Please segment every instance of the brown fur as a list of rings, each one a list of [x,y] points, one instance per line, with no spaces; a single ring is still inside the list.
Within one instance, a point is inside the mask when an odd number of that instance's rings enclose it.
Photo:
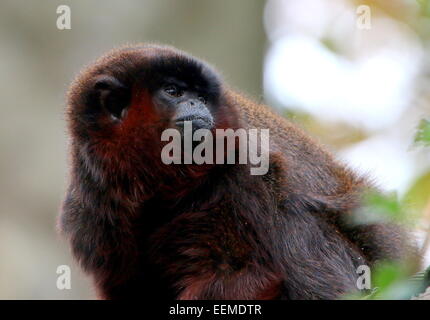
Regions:
[[[193,61],[205,70],[203,77],[213,73],[205,64],[173,48],[143,45],[121,48],[110,52],[85,69],[76,79],[69,92],[67,113],[71,142],[71,178],[60,221],[62,231],[70,240],[74,254],[84,269],[94,277],[100,297],[109,299],[124,298],[217,299],[333,299],[356,289],[356,268],[362,264],[374,265],[380,259],[401,259],[407,254],[406,235],[396,226],[379,224],[358,227],[347,224],[343,218],[360,205],[362,191],[369,187],[369,183],[340,164],[298,128],[283,118],[271,112],[267,106],[256,104],[221,84],[218,109],[215,113],[216,128],[270,128],[270,171],[265,176],[250,176],[248,165],[163,165],[160,160],[162,130],[170,125],[157,113],[146,88],[151,79],[138,73],[150,69],[156,59],[175,65],[176,61]],[[131,105],[126,119],[119,126],[112,126],[105,114],[84,116],[92,107],[89,97],[97,77],[108,74],[130,85],[132,94]]]

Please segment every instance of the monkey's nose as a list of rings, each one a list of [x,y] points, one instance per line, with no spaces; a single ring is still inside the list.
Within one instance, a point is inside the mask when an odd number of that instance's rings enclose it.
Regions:
[[[192,99],[188,100],[188,106],[193,108],[201,106],[204,106],[204,104],[202,104],[199,100],[195,99]]]

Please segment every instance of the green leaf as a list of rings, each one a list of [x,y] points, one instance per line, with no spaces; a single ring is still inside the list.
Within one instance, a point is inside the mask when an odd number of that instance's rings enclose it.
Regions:
[[[430,121],[425,119],[423,119],[422,121],[421,119],[419,126],[418,125],[418,130],[414,139],[415,143],[421,143],[428,146],[429,144],[430,146]]]
[[[428,0],[417,0],[417,1],[419,4],[421,11],[422,14],[426,16],[429,16],[430,14],[430,1]]]
[[[372,274],[372,286],[374,289],[374,293],[368,298],[375,300],[396,300],[409,299],[417,294],[421,286],[420,281],[411,281],[410,271],[406,264],[395,262],[385,262],[376,267],[375,271]]]
[[[385,222],[406,222],[408,218],[407,212],[400,201],[399,201],[396,193],[387,194],[383,194],[376,192],[370,192],[364,196],[364,205],[354,212],[352,222],[358,224],[367,224]]]
[[[396,282],[406,278],[406,274],[404,269],[401,265],[394,263],[385,263],[378,266],[374,272],[373,279],[373,287],[377,287],[381,290],[385,290]]]
[[[429,171],[423,175],[416,180],[410,188],[406,194],[404,198],[410,209],[418,213],[421,213],[430,199],[430,171]]]

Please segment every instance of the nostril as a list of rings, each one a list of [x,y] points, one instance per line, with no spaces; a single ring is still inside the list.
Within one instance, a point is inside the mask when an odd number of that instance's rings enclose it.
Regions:
[[[193,106],[194,106],[195,103],[192,101],[190,101],[190,105]]]

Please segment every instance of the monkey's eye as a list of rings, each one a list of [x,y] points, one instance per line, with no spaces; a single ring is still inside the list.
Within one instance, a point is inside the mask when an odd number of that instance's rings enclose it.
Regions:
[[[205,96],[201,95],[199,95],[198,98],[199,102],[200,101],[204,104],[208,103],[207,102],[207,98]]]
[[[166,93],[174,97],[179,97],[183,95],[183,90],[174,85],[169,85],[165,87],[164,90]]]

